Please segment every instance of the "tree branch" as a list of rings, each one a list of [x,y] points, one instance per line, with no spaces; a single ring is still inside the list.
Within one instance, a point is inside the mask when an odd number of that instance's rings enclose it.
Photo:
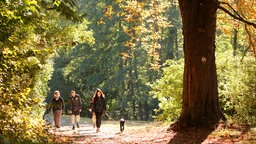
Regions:
[[[255,29],[256,27],[256,23],[250,22],[246,20],[240,15],[239,15],[237,11],[232,8],[232,6],[231,6],[227,3],[223,2],[219,2],[219,4],[218,9],[219,9],[223,11],[232,17],[236,19],[245,23],[246,24],[253,26]],[[220,5],[223,4],[228,6],[228,7],[232,9],[235,14],[231,13],[230,11]]]

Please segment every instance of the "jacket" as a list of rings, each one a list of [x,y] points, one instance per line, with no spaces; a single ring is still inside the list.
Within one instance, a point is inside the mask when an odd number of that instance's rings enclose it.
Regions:
[[[94,96],[92,107],[92,111],[95,112],[104,112],[106,109],[106,105],[105,98],[101,97],[103,96],[100,97],[96,96],[95,98]]]
[[[80,110],[82,110],[82,104],[80,96],[76,94],[73,98],[72,95],[69,99],[69,109],[73,111]]]
[[[52,108],[53,111],[60,110],[64,110],[65,105],[64,102],[63,98],[60,96],[57,101],[55,97],[53,97],[50,103],[50,106],[48,110],[49,112]]]

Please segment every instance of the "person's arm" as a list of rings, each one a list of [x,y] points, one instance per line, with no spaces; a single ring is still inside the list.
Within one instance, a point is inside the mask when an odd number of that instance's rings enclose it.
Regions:
[[[52,108],[53,101],[53,97],[50,102],[47,106],[48,108],[47,107],[48,114]]]
[[[103,114],[104,116],[106,112],[106,105],[105,98],[103,98],[103,112],[102,110]]]
[[[71,96],[68,100],[68,105],[69,113],[72,114],[72,107]]]
[[[79,97],[78,95],[79,99],[79,107],[80,113],[82,110],[82,103],[80,95]]]
[[[92,114],[92,109],[93,99],[91,99],[90,102],[90,107],[88,109]]]
[[[64,112],[65,108],[65,103],[63,98],[61,96],[62,104],[62,109]]]
[[[103,111],[106,111],[106,101],[104,97],[103,100],[104,98],[103,105]]]
[[[95,101],[94,103],[95,99],[96,98],[93,98],[91,106],[92,110],[92,113],[96,112],[95,111]]]
[[[94,112],[94,102],[96,95],[97,91],[95,91],[95,92],[91,99],[90,104],[91,110],[93,114]]]

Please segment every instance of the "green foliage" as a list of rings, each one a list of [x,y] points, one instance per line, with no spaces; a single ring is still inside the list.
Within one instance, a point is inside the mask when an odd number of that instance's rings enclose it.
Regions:
[[[228,23],[222,23],[226,19],[221,19],[218,23],[219,30],[217,31],[216,40],[217,51],[216,54],[216,60],[218,79],[218,87],[220,102],[225,115],[238,123],[240,123],[252,125],[256,125],[256,114],[254,101],[256,100],[256,94],[255,85],[256,81],[255,77],[256,73],[255,64],[255,59],[251,56],[252,52],[248,52],[246,57],[242,58],[243,53],[246,48],[245,34],[243,30],[238,31],[238,37],[237,41],[239,50],[234,50],[234,41],[229,39],[233,39],[234,30],[235,26],[231,25]],[[233,55],[236,53],[236,56]],[[243,59],[243,61],[240,60]]]
[[[33,142],[47,142],[46,134],[42,128],[45,123],[42,119],[41,111],[38,109],[43,107],[42,103],[46,89],[46,83],[49,79],[49,73],[53,72],[51,68],[50,70],[48,64],[44,64],[39,60],[40,56],[35,54],[34,56],[24,57],[28,53],[23,54],[20,50],[16,49],[11,50],[5,49],[2,54],[2,58],[5,63],[1,63],[1,80],[0,91],[1,95],[0,102],[1,106],[0,115],[1,134],[8,140],[12,143]]]
[[[47,83],[51,76],[53,71],[52,62],[52,58],[56,49],[62,47],[70,47],[75,40],[79,42],[79,36],[77,33],[73,33],[77,28],[69,25],[60,25],[63,24],[59,22],[63,17],[58,15],[62,14],[61,10],[57,10],[50,1],[31,1],[23,0],[21,1],[13,0],[7,1],[0,1],[0,21],[1,25],[0,30],[0,95],[0,103],[1,107],[0,112],[0,126],[1,124],[0,135],[2,136],[11,143],[48,143],[47,133],[44,129],[45,122],[41,119],[44,111],[44,106],[43,101],[48,89]],[[74,6],[69,5],[69,9]],[[68,16],[66,11],[64,16]],[[76,39],[73,35],[77,35]]]
[[[255,115],[256,115],[255,103],[254,103],[256,99],[255,86],[256,81],[255,77],[256,73],[255,60],[251,57],[246,57],[242,63],[237,58],[232,56],[232,52],[229,51],[224,54],[219,56],[217,62],[218,70],[217,68],[219,83],[219,95],[222,107],[225,114],[229,117],[233,117],[232,119],[239,123],[252,125],[256,126],[256,119]],[[227,55],[231,55],[228,58]]]
[[[184,60],[182,59],[178,61],[171,60],[167,60],[164,64],[163,72],[163,76],[154,83],[151,85],[152,89],[151,92],[159,101],[159,108],[155,110],[157,111],[155,118],[162,121],[167,121],[171,122],[177,119],[181,111],[181,107],[183,83],[183,70]]]

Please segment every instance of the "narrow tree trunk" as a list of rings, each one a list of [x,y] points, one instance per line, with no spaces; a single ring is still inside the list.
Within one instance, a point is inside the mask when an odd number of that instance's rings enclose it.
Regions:
[[[175,58],[178,59],[179,57],[178,50],[179,52],[178,48],[179,50],[178,43],[178,31],[176,27],[175,36],[175,47],[174,51],[175,53]]]
[[[144,120],[148,121],[149,119],[149,109],[148,100],[147,98],[144,102],[144,109],[145,113],[144,116],[145,114],[145,119]]]
[[[234,27],[234,32],[233,45],[233,56],[236,56],[237,50],[237,46],[238,42],[237,41],[238,31],[236,27]]]
[[[132,112],[133,120],[137,120],[136,109],[135,95],[134,88],[135,90],[134,85],[134,81],[132,77],[133,77],[133,73],[131,68],[129,71],[129,77],[130,75],[128,82],[129,96],[131,97],[132,105]],[[130,64],[132,63],[131,61]]]
[[[217,77],[216,71],[215,56],[215,41],[216,19],[216,15],[217,5],[216,1],[212,0],[179,0],[180,9],[181,13],[183,26],[184,44],[185,65],[184,68],[183,93],[183,97],[182,112],[179,119],[176,123],[180,126],[189,126],[187,125],[195,126],[204,125],[208,126],[212,124],[216,124],[222,117],[223,115],[220,108],[218,96]]]
[[[143,118],[143,114],[142,107],[141,99],[139,99],[138,106],[138,112],[139,118],[142,122]]]
[[[175,42],[177,28],[175,27],[174,27],[170,29],[170,37],[171,45],[169,45],[170,49],[168,52],[167,60],[168,59],[174,59],[174,50],[175,48],[174,49],[175,45],[176,40]]]

